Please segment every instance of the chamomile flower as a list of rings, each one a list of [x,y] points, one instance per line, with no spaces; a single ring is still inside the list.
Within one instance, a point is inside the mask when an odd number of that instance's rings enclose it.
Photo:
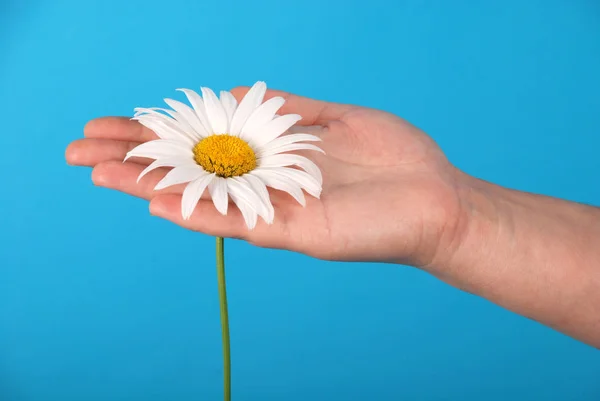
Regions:
[[[317,136],[303,133],[289,133],[288,130],[302,118],[298,114],[276,115],[285,102],[283,97],[273,97],[263,103],[266,87],[265,82],[257,82],[239,103],[229,91],[221,91],[219,99],[210,88],[201,88],[202,96],[190,89],[178,89],[186,95],[191,107],[176,100],[164,99],[170,109],[154,108],[136,108],[134,119],[157,134],[160,139],[141,144],[128,153],[125,159],[136,157],[156,159],[139,176],[138,181],[149,172],[159,167],[173,167],[155,187],[155,191],[177,184],[187,183],[183,192],[181,209],[183,218],[189,219],[204,192],[208,190],[216,209],[223,215],[227,214],[229,198],[234,202],[241,212],[248,228],[254,229],[259,215],[268,224],[273,223],[275,211],[269,197],[268,187],[287,192],[301,205],[306,205],[303,190],[314,197],[319,198],[322,188],[322,175],[317,165],[307,158],[290,152],[298,150],[323,151],[318,147],[307,142],[321,141]]]

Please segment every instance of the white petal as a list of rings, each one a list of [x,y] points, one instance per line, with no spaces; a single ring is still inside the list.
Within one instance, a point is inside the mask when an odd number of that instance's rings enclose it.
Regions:
[[[181,142],[187,144],[191,149],[198,141],[197,139],[193,139],[182,130],[170,128],[168,125],[163,122],[144,119],[145,120],[138,120],[141,124],[155,132],[159,138],[171,140]]]
[[[228,188],[226,179],[219,177],[215,177],[211,182],[208,188],[215,207],[222,215],[226,215],[228,206]]]
[[[294,114],[289,114],[276,118],[263,127],[257,134],[250,137],[248,141],[252,146],[259,147],[263,146],[281,135],[302,118],[300,115]]]
[[[176,90],[183,92],[194,109],[197,116],[201,122],[207,133],[212,133],[212,129],[206,113],[206,109],[203,101],[200,95],[194,91],[189,89],[180,88]]]
[[[306,204],[305,198],[301,188],[278,175],[274,174],[272,170],[264,169],[256,169],[249,173],[249,175],[254,175],[260,179],[268,186],[275,189],[286,192],[292,196],[295,200],[303,206],[307,205]]]
[[[185,135],[196,142],[204,136],[197,132],[180,113],[175,110],[159,108],[153,108],[143,109],[137,108],[135,117],[147,117],[151,119],[158,120],[174,128],[180,133]],[[164,114],[164,113],[168,114],[168,116]]]
[[[282,97],[275,97],[268,100],[254,110],[244,125],[241,131],[240,138],[244,139],[248,139],[256,135],[260,135],[260,129],[264,127],[268,123],[273,120],[275,114],[283,105],[286,100]]]
[[[195,111],[191,108],[185,104],[176,100],[170,99],[164,99],[165,103],[166,103],[174,110],[178,113],[180,118],[177,120],[183,120],[197,135],[198,140],[208,136],[209,134],[202,124]]]
[[[284,179],[289,182],[290,181],[298,185],[303,189],[314,197],[319,199],[322,188],[318,181],[313,177],[307,173],[303,171],[295,169],[283,167],[284,168],[272,168],[258,169],[255,171],[268,170],[270,173],[281,176]]]
[[[137,112],[136,116],[132,118],[153,131],[162,139],[186,140],[189,143],[197,143],[197,135],[194,133],[188,133],[189,129],[187,129],[176,120],[156,111],[150,110],[154,113],[142,114]]]
[[[247,181],[242,182],[237,177],[233,177],[228,179],[227,184],[227,190],[231,194],[233,194],[239,198],[244,199],[258,214],[262,214],[266,212],[266,209],[260,200],[260,199],[252,190]]]
[[[158,182],[154,189],[159,190],[175,185],[190,182],[209,174],[205,172],[202,168],[196,165],[195,166],[189,165],[185,165],[176,167],[170,171],[164,176],[162,180]]]
[[[261,147],[257,148],[257,153],[258,157],[280,153],[279,148],[283,148],[288,145],[296,144],[299,142],[319,142],[322,140],[320,138],[314,135],[302,133],[296,134],[290,134],[281,136],[266,144]],[[313,145],[308,145],[310,146],[306,149],[317,150],[324,153],[321,149]]]
[[[293,133],[295,134],[290,134],[278,137],[272,141],[265,145],[265,149],[271,146],[281,146],[299,142],[319,142],[323,140],[317,136],[309,134],[303,133]]]
[[[314,162],[303,156],[292,154],[277,154],[275,155],[269,156],[259,159],[259,167],[276,167],[297,166],[303,169],[318,181],[321,186],[323,181],[322,174],[319,168]]]
[[[142,115],[160,117],[172,122],[179,123],[176,118],[177,114],[174,110],[167,109],[155,107],[149,108],[138,107],[134,109],[135,113],[135,117]]]
[[[138,177],[137,182],[138,182],[148,173],[158,168],[165,167],[175,167],[185,165],[194,165],[193,160],[186,161],[180,158],[162,158],[154,161],[142,171]]]
[[[277,154],[299,150],[310,150],[317,151],[324,154],[325,152],[320,148],[316,146],[311,144],[299,143],[293,143],[295,144],[290,144],[278,147],[274,147],[261,151],[257,152],[257,157],[265,157]]]
[[[143,143],[128,152],[124,160],[125,161],[131,157],[139,157],[156,159],[166,157],[175,157],[187,160],[193,157],[192,149],[184,143],[179,141],[159,139]]]
[[[246,201],[230,193],[230,196],[240,211],[249,230],[251,230],[255,228],[257,221],[257,214]]]
[[[237,101],[233,95],[228,91],[220,91],[220,100],[226,113],[228,121],[228,132],[229,132],[233,116],[237,107]]]
[[[205,87],[201,88],[207,115],[212,128],[212,133],[222,134],[227,133],[228,127],[228,119],[224,108],[222,104],[211,89]]]
[[[259,82],[255,83],[241,101],[231,121],[230,134],[234,135],[238,135],[249,117],[253,112],[263,101],[266,91],[266,84],[260,80]]]
[[[160,121],[187,135],[192,139],[196,139],[198,136],[184,118],[175,110],[154,107],[152,108],[135,108],[136,113],[134,117],[144,117]]]
[[[252,189],[260,199],[266,208],[268,212],[267,219],[263,218],[267,224],[272,224],[274,217],[274,209],[270,199],[269,193],[263,181],[259,178],[250,174],[244,174],[244,175],[237,177],[240,181],[245,181]]]
[[[151,130],[161,139],[165,139],[176,140],[183,137],[191,143],[191,140],[183,135],[178,131],[159,121],[152,119],[148,118],[144,114],[144,116],[135,117],[130,120],[138,121],[142,125]]]
[[[189,183],[186,187],[183,192],[181,208],[182,210],[182,216],[186,221],[190,218],[197,204],[206,188],[210,183],[215,176],[215,174],[207,174],[200,177]]]
[[[259,195],[253,188],[249,181],[240,177],[234,177],[228,180],[228,190],[244,200],[253,207],[253,208],[266,222],[271,218],[271,212],[265,203],[264,203]]]
[[[229,178],[228,185],[228,191],[230,196],[241,212],[245,221],[247,226],[250,230],[254,228],[257,222],[257,209],[256,211],[257,202],[252,200],[248,193],[240,183]]]

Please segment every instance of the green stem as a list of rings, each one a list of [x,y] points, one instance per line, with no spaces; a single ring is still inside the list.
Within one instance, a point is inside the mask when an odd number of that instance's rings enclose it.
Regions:
[[[224,401],[231,401],[231,371],[230,348],[229,326],[226,287],[224,260],[224,239],[221,237],[216,237],[216,250],[217,272],[220,306],[222,333],[224,368]]]

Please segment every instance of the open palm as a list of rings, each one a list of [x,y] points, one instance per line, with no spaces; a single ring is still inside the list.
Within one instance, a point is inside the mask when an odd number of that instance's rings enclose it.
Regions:
[[[323,190],[320,200],[308,196],[305,208],[286,193],[270,189],[272,203],[275,208],[275,221],[271,226],[260,221],[254,230],[248,231],[238,210],[232,207],[226,216],[221,215],[208,199],[201,200],[189,221],[181,218],[181,195],[184,185],[174,186],[157,192],[152,189],[168,170],[158,168],[137,182],[138,176],[151,159],[132,159],[121,163],[127,152],[143,142],[157,139],[155,134],[138,123],[125,118],[108,117],[91,121],[85,128],[85,139],[77,140],[68,146],[66,157],[70,164],[95,167],[92,176],[96,184],[150,200],[150,212],[190,229],[217,236],[241,238],[259,246],[293,250],[324,259],[347,260],[392,261],[424,266],[434,259],[439,248],[450,246],[460,227],[461,207],[456,169],[450,165],[439,148],[430,138],[415,127],[391,114],[366,108],[322,102],[277,91],[268,91],[266,97],[283,96],[287,100],[281,112],[299,114],[304,117],[293,130],[319,136],[322,140],[320,147],[327,153],[309,152],[304,153],[319,166],[323,174]],[[248,88],[236,88],[232,92],[238,100],[247,92]]]

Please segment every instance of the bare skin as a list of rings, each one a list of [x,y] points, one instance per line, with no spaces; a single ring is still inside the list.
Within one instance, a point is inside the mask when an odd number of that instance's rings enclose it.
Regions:
[[[296,131],[318,135],[323,141],[318,145],[327,153],[308,152],[304,154],[320,166],[324,177],[322,199],[308,197],[305,209],[285,193],[273,190],[271,196],[276,212],[275,224],[268,225],[261,221],[253,231],[248,231],[239,212],[232,206],[226,216],[221,216],[207,198],[200,202],[190,220],[183,221],[180,209],[182,185],[158,191],[152,189],[168,170],[157,169],[136,184],[137,176],[151,160],[135,159],[122,163],[125,153],[140,143],[157,138],[153,132],[126,118],[108,117],[91,121],[84,129],[85,138],[70,143],[66,153],[68,164],[93,167],[92,179],[96,185],[112,188],[150,201],[150,212],[186,228],[216,236],[241,238],[261,247],[288,249],[322,259],[348,261],[369,261],[406,264],[422,268],[447,282],[556,329],[596,347],[600,347],[600,212],[597,208],[502,188],[466,175],[451,165],[435,142],[420,130],[394,115],[361,107],[323,102],[278,91],[269,91],[266,97],[285,96],[287,101],[280,113],[297,113],[304,117]],[[232,92],[239,101],[248,88],[236,88]]]

